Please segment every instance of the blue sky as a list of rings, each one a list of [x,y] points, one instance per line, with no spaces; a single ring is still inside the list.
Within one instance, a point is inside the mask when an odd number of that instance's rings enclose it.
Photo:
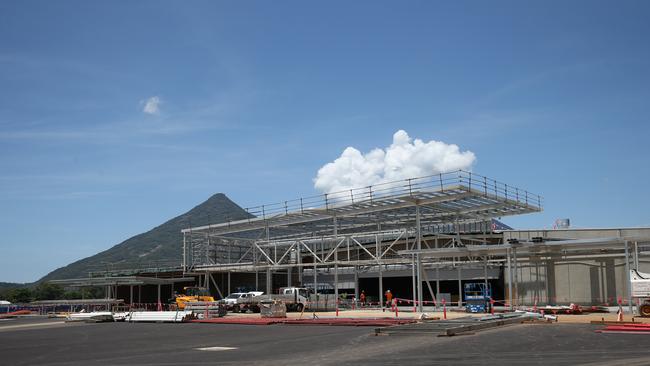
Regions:
[[[65,1],[7,1],[0,5],[0,281],[33,281],[53,269],[105,249],[185,211],[220,191],[244,207],[314,194],[313,180],[319,168],[351,145],[363,152],[390,144],[393,133],[402,128],[415,138],[453,143],[477,155],[474,171],[545,196],[545,212],[503,221],[518,228],[551,227],[556,218],[568,217],[576,227],[650,226],[648,211],[650,79],[650,3],[643,1],[437,2],[431,1],[275,2]],[[143,112],[147,99],[159,97],[156,113]]]

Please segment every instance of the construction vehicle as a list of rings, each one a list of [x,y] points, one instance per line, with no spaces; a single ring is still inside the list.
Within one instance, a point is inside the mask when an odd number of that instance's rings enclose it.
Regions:
[[[175,296],[174,301],[176,305],[179,310],[184,310],[187,303],[194,302],[214,302],[215,300],[210,294],[206,288],[200,287],[183,287],[184,294],[179,294]]]
[[[481,282],[464,283],[464,297],[466,305],[466,311],[472,313],[484,313],[490,311],[491,289],[490,284],[488,284]]]
[[[650,274],[640,272],[633,268],[630,272],[630,278],[632,293],[631,291],[632,298],[637,299],[638,301],[638,312],[640,316],[645,317],[650,317]]]
[[[305,288],[289,287],[285,287],[279,289],[279,294],[275,294],[255,296],[249,292],[245,298],[238,299],[234,311],[245,311],[249,310],[255,312],[260,312],[260,303],[264,302],[281,301],[286,307],[287,311],[297,311],[299,312],[309,307],[309,289]]]

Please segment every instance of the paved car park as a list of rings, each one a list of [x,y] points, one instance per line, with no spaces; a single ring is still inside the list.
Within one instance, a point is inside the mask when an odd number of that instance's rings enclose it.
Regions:
[[[292,363],[324,365],[421,365],[442,364],[465,365],[484,364],[507,365],[579,365],[650,365],[649,337],[645,335],[629,334],[600,334],[594,332],[599,326],[583,324],[528,324],[509,326],[470,335],[450,337],[438,337],[426,334],[389,336],[375,336],[372,327],[274,325],[262,326],[216,324],[170,324],[150,323],[138,324],[120,323],[74,324],[62,323],[60,319],[18,319],[0,322],[0,350],[3,365],[212,365],[237,364],[279,365]]]

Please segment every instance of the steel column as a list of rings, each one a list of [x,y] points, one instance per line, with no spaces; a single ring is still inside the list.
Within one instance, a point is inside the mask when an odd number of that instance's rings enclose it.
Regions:
[[[338,270],[338,248],[335,247],[334,252],[334,279],[335,301],[339,302],[338,301],[339,297],[339,293]],[[338,242],[337,218],[336,215],[333,219],[333,225],[334,243],[337,244]],[[338,309],[338,304],[337,307]]]
[[[462,273],[460,261],[457,263],[458,281],[459,299],[458,304],[458,308],[461,308],[462,306],[463,299],[462,282]]]
[[[514,269],[514,290],[515,294],[514,299],[516,303],[516,306],[519,306],[519,301],[518,282],[519,278],[518,273],[518,269],[517,252],[516,248],[513,248]]]
[[[485,289],[487,292],[488,288],[488,278],[487,269],[488,263],[487,254],[484,258],[484,281]],[[491,296],[492,296],[491,292],[490,295]]]
[[[511,258],[510,249],[506,249],[507,261],[507,267],[508,289],[508,299],[509,305],[512,310],[513,307],[513,286],[512,282],[513,278],[512,277]]]
[[[421,225],[420,210],[420,206],[416,204],[416,245],[418,252],[416,255],[417,267],[417,289],[418,311],[423,313],[423,302],[422,279],[421,277],[422,273],[422,263],[421,256],[419,252],[422,250],[421,241]]]
[[[355,294],[355,298],[358,302],[360,297],[359,285],[358,266],[355,265],[354,268],[354,276]]]
[[[384,307],[384,301],[383,282],[383,278],[381,262],[380,258],[381,252],[379,236],[378,232],[375,236],[376,252],[377,263],[378,273],[378,277],[379,299],[380,307],[383,311]]]
[[[412,255],[412,289],[413,303],[414,309],[416,308],[417,304],[417,299],[416,278],[416,266],[415,255]]]
[[[626,240],[624,241],[625,249],[625,262],[626,280],[627,278],[626,286],[629,309],[630,314],[633,314],[632,291],[631,286],[630,267],[629,258],[629,254],[628,241]]]

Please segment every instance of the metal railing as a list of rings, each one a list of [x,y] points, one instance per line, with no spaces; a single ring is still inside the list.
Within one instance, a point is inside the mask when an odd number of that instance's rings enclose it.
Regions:
[[[464,186],[475,192],[482,193],[482,195],[496,200],[511,201],[530,207],[542,208],[543,200],[541,196],[508,184],[474,173],[462,170],[444,173],[377,184],[365,187],[311,196],[269,204],[255,206],[244,208],[247,212],[259,218],[265,219],[283,214],[298,213],[303,214],[307,211],[314,209],[323,209],[328,210],[348,205],[372,204],[376,201],[393,197],[413,196],[425,192],[443,192],[455,186]]]

